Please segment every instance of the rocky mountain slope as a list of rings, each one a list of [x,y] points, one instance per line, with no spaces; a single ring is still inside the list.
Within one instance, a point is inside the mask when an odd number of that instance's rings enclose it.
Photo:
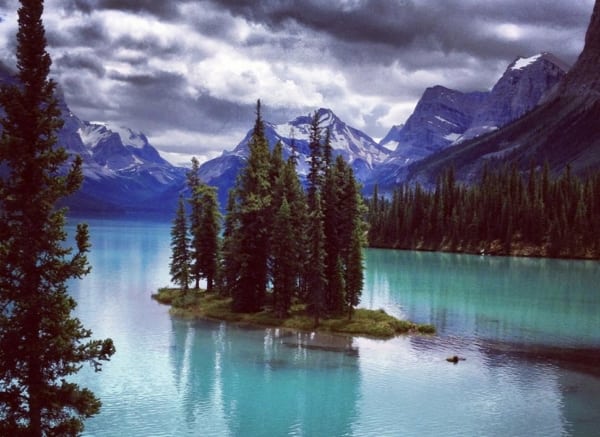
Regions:
[[[384,165],[378,167],[368,181],[368,185],[378,184],[384,186],[392,186],[403,181],[407,176],[408,166],[452,146],[494,131],[519,118],[537,106],[545,95],[549,93],[566,74],[567,66],[554,56],[548,53],[544,53],[528,58],[518,58],[511,63],[491,91],[466,93],[437,86],[426,90],[416,107],[414,112],[402,129],[397,130],[395,135],[389,134],[381,144],[384,148],[389,143],[396,142],[397,146]]]
[[[504,163],[514,163],[524,170],[528,169],[532,163],[538,167],[547,161],[554,173],[559,174],[568,164],[573,173],[583,175],[592,170],[600,170],[600,126],[598,122],[600,114],[600,53],[600,1],[596,1],[593,14],[586,36],[585,47],[574,66],[549,94],[543,98],[540,105],[516,121],[499,130],[449,148],[411,166],[404,176],[408,182],[420,181],[425,184],[431,184],[442,170],[453,164],[459,179],[469,182],[477,178],[485,164],[500,165]]]

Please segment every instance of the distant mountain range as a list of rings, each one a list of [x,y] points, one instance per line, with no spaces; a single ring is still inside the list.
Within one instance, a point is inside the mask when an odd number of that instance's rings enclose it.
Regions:
[[[502,76],[490,91],[467,93],[438,86],[427,88],[405,125],[394,126],[380,142],[341,120],[330,109],[320,108],[318,112],[322,127],[330,130],[334,154],[343,156],[351,165],[368,194],[375,183],[385,191],[404,183],[420,183],[430,187],[439,174],[450,165],[454,166],[459,179],[468,183],[477,177],[485,163],[515,162],[522,169],[548,161],[553,171],[559,172],[568,164],[576,174],[600,168],[600,78],[600,10],[597,1],[586,39],[585,48],[574,67],[567,73],[567,66],[551,54],[544,53],[528,58],[518,58],[510,64]],[[143,133],[119,126],[83,121],[70,111],[65,101],[60,98],[65,125],[58,134],[59,141],[70,153],[82,155],[85,180],[82,189],[67,201],[72,210],[89,212],[116,211],[172,212],[178,196],[185,190],[185,169],[174,166],[162,158]],[[200,176],[206,183],[218,187],[221,206],[225,205],[226,196],[249,155],[250,130],[234,149],[200,166]],[[308,171],[310,113],[283,124],[265,123],[265,132],[271,148],[278,141],[283,142],[285,158],[296,150],[300,177],[305,177]],[[15,81],[7,71],[0,71],[0,81]]]

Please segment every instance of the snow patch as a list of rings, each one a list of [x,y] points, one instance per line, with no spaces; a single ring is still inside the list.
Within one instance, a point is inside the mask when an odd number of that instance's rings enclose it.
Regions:
[[[391,152],[395,151],[400,143],[397,141],[390,141],[382,145],[385,148]]]
[[[532,64],[542,57],[542,53],[528,58],[519,58],[514,64],[511,68],[511,70],[520,70]]]
[[[443,137],[445,139],[451,142],[452,143],[458,140],[458,139],[462,137],[463,136],[459,133],[451,133]]]
[[[447,120],[440,116],[437,116],[436,114],[435,118],[440,121],[444,123],[449,124],[455,126],[457,126],[458,125],[454,123]]]

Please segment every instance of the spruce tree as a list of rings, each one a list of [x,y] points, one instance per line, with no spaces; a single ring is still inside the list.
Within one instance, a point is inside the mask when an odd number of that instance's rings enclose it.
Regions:
[[[171,230],[171,254],[170,273],[172,282],[183,290],[184,293],[188,291],[192,278],[190,264],[190,253],[189,248],[190,240],[188,235],[188,231],[186,217],[185,204],[182,196],[180,197],[176,214]]]
[[[352,319],[353,309],[360,303],[360,299],[364,282],[363,271],[362,239],[360,227],[356,227],[353,233],[349,246],[348,259],[345,272],[345,288],[344,299],[346,304],[348,319]]]
[[[226,214],[224,222],[223,239],[219,272],[220,272],[220,282],[219,286],[221,294],[232,296],[232,291],[237,287],[240,268],[239,245],[239,220],[237,212],[236,193],[236,189],[231,189],[228,194],[228,200],[226,210]]]
[[[294,243],[294,237],[291,220],[291,212],[286,198],[284,197],[278,210],[274,218],[271,247],[272,253],[272,274],[273,296],[273,310],[278,317],[283,317],[287,316],[290,308],[293,294],[295,288],[296,272],[295,262],[292,250]]]
[[[48,78],[52,59],[46,51],[45,31],[42,22],[43,0],[22,0],[18,15],[17,54],[18,84],[3,87],[0,93],[0,103],[4,109],[0,147],[0,274],[0,435],[77,435],[82,431],[84,419],[98,413],[101,404],[91,391],[66,380],[88,362],[99,372],[103,361],[109,360],[116,350],[111,340],[90,340],[91,334],[72,313],[77,303],[68,293],[67,283],[70,279],[83,277],[90,269],[86,256],[90,247],[87,225],[78,225],[75,237],[76,251],[66,246],[65,211],[56,205],[79,188],[83,179],[80,158],[70,160],[64,148],[56,146],[58,129],[63,125],[55,92],[56,84]]]
[[[270,154],[261,113],[260,100],[257,105],[255,126],[249,143],[250,153],[246,166],[241,172],[235,189],[238,202],[237,211],[237,219],[239,223],[234,237],[237,241],[237,254],[239,270],[236,282],[232,290],[232,307],[234,311],[245,312],[254,312],[259,311],[264,303],[268,279],[269,231],[271,224],[271,186],[269,178],[270,170]]]
[[[325,236],[323,226],[323,215],[321,207],[321,197],[318,190],[315,195],[315,207],[309,212],[308,239],[308,256],[306,272],[306,279],[308,291],[308,310],[314,318],[314,323],[315,327],[319,325],[320,318],[323,316],[325,309],[325,294],[327,285],[326,268]]]
[[[206,185],[202,185],[196,189],[201,192],[201,214],[199,224],[199,228],[193,232],[198,239],[195,250],[199,251],[195,254],[199,273],[207,281],[207,291],[212,291],[215,281],[218,276],[220,217],[217,198],[216,189]]]
[[[195,289],[199,289],[199,284],[201,277],[201,263],[200,259],[202,239],[201,232],[202,232],[201,221],[203,212],[201,196],[202,196],[201,185],[199,174],[199,162],[196,157],[192,157],[192,167],[187,174],[187,184],[190,191],[190,196],[189,201],[191,210],[190,215],[191,251],[192,262],[190,268],[190,273],[195,283]]]
[[[328,282],[324,297],[326,311],[333,314],[342,312],[344,304],[343,298],[344,292],[343,267],[342,253],[345,242],[340,234],[340,225],[348,214],[353,212],[342,209],[341,194],[344,182],[344,174],[340,174],[338,166],[333,166],[329,131],[327,131],[324,146],[324,166],[323,195],[322,199],[323,207],[323,222],[325,239],[324,244],[325,256],[325,271]],[[338,160],[343,160],[340,155]]]
[[[207,291],[212,291],[218,272],[218,259],[220,215],[218,211],[218,204],[215,189],[202,183],[199,176],[199,161],[193,156],[191,169],[187,175],[187,183],[191,194],[189,201],[191,209],[189,230],[191,235],[190,256],[191,260],[190,267],[190,274],[195,284],[195,289],[199,288],[200,278],[207,279]]]
[[[322,175],[323,165],[323,152],[321,142],[321,134],[319,124],[319,115],[316,111],[312,117],[309,137],[310,163],[309,172],[307,176],[307,189],[308,205],[311,210],[315,208],[315,198],[318,191],[320,193],[322,185],[323,173]]]
[[[299,179],[296,170],[296,161],[292,154],[288,160],[284,169],[283,176],[283,185],[285,194],[291,213],[290,221],[292,236],[290,240],[289,251],[289,256],[293,263],[294,276],[295,276],[293,293],[303,298],[306,282],[304,279],[305,266],[307,261],[306,252],[307,254],[308,234],[307,230],[308,218],[308,209],[306,201],[306,196]]]

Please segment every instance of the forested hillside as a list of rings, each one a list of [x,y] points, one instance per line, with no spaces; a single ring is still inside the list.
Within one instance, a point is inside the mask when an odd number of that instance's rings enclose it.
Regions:
[[[600,172],[581,179],[573,176],[569,168],[557,179],[551,179],[549,166],[545,165],[541,170],[532,168],[525,176],[514,166],[506,166],[496,170],[484,169],[479,183],[468,186],[457,183],[453,169],[448,170],[438,181],[434,190],[426,191],[420,185],[399,187],[389,200],[379,195],[376,188],[372,198],[368,203],[369,242],[372,247],[453,251],[486,254],[592,258],[600,258]]]

